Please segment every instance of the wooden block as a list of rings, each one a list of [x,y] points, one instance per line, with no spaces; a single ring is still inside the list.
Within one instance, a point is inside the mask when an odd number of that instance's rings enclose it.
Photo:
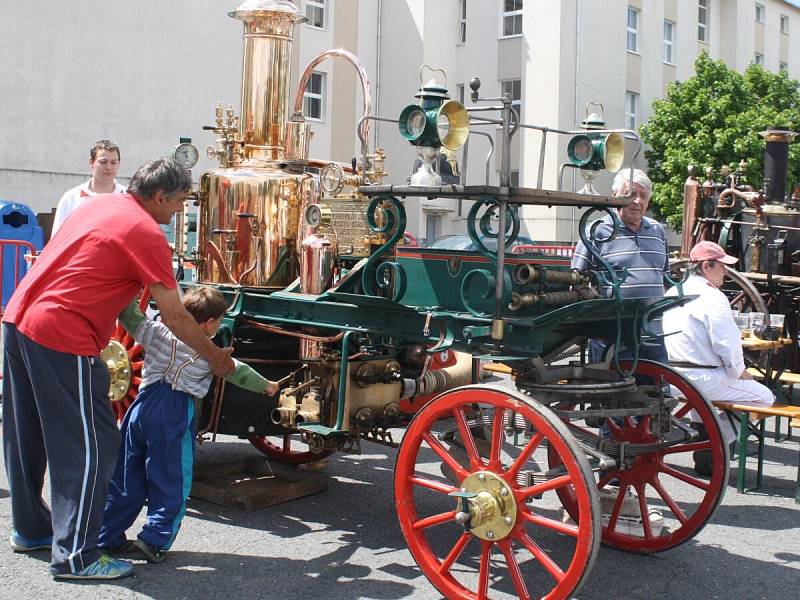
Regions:
[[[327,490],[328,484],[328,474],[317,470],[287,466],[258,457],[249,457],[244,459],[223,463],[200,465],[196,470],[190,496],[217,504],[237,508],[246,511],[257,510]]]

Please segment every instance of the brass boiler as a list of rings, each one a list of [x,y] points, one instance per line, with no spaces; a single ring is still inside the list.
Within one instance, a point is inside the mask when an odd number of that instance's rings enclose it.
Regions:
[[[284,287],[297,277],[298,267],[296,244],[305,234],[301,220],[305,205],[318,201],[318,186],[311,175],[288,169],[285,160],[286,131],[292,37],[295,24],[306,19],[291,2],[284,0],[247,0],[229,15],[244,22],[241,115],[232,161],[225,163],[226,167],[206,172],[200,179],[198,233],[198,281],[202,283],[223,283],[262,287]]]

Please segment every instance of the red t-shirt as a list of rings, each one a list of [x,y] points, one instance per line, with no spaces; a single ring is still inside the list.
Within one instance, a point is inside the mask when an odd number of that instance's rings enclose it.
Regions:
[[[171,252],[163,232],[155,221],[130,194],[97,195],[79,207],[47,245],[28,274],[24,277],[7,305],[3,318],[4,322],[13,323],[21,333],[43,346],[57,351],[84,356],[96,356],[108,344],[117,316],[143,286],[160,283],[170,289],[177,286],[172,269]]]

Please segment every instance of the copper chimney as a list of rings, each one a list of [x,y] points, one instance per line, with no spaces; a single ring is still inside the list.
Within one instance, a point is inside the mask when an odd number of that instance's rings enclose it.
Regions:
[[[283,161],[285,157],[287,110],[288,103],[292,39],[294,26],[307,19],[290,0],[247,0],[228,15],[244,22],[241,104],[240,138],[244,140],[244,152],[245,164],[256,166]]]

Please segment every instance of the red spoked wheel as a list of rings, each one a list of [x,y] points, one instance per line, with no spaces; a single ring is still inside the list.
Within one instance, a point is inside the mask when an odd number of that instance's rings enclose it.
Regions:
[[[564,599],[572,597],[590,571],[599,546],[599,504],[588,461],[566,427],[553,412],[516,390],[486,385],[470,385],[446,392],[424,406],[410,423],[399,449],[395,471],[395,500],[401,529],[414,559],[434,586],[448,599],[482,599],[499,597]],[[569,490],[581,517],[577,525],[560,521],[557,490]],[[558,469],[544,471],[540,465],[545,465],[548,446],[562,459]],[[530,433],[527,438],[506,436],[509,422]]]
[[[121,344],[124,348],[130,363],[131,383],[127,391],[121,399],[111,403],[113,411],[118,423],[122,422],[127,411],[136,399],[141,382],[142,370],[144,362],[143,349],[124,328],[121,324],[117,323],[116,328],[111,338]],[[145,312],[151,297],[149,289],[145,288],[139,300],[140,311]]]
[[[689,412],[694,410],[707,431],[707,440],[680,441],[666,448],[639,455],[627,468],[609,470],[596,477],[601,499],[603,543],[621,550],[638,553],[652,553],[671,549],[693,537],[706,525],[723,498],[729,475],[728,451],[723,439],[715,412],[694,387],[676,371],[656,362],[639,360],[634,374],[651,377],[655,381],[673,386],[679,393],[677,406],[672,410],[672,433],[677,435],[676,440],[686,437],[678,424],[689,427]],[[611,419],[605,419],[613,441],[640,444],[654,443],[658,436],[650,431],[651,417],[627,418],[620,424]],[[696,475],[693,470],[693,451],[709,450],[711,454],[712,474],[709,478]],[[581,514],[574,495],[568,490],[558,490],[565,508],[574,520],[579,521]],[[586,440],[597,439],[597,430],[590,430],[571,422],[569,427],[580,437]],[[619,361],[622,369],[631,369],[631,361]],[[549,460],[551,467],[559,464],[559,457],[553,456]],[[611,485],[616,479],[618,487]]]
[[[317,453],[311,451],[306,443],[302,441],[299,433],[287,433],[281,435],[269,436],[254,435],[248,438],[251,444],[269,458],[280,463],[290,465],[299,465],[313,462],[329,456],[333,451],[324,449]]]

